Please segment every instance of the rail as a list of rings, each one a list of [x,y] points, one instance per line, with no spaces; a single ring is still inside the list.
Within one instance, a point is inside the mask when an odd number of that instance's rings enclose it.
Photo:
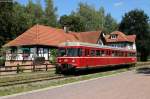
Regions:
[[[52,76],[41,78],[30,79],[22,80],[17,80],[9,82],[5,82],[4,84],[4,82],[0,82],[0,87],[10,86],[17,85],[30,83],[42,81],[53,80],[64,78],[71,77],[69,76],[58,75],[54,75]]]
[[[15,85],[26,84],[35,82],[44,81],[53,80],[62,79],[70,77],[73,77],[75,75],[69,75],[71,76],[67,75],[67,76],[53,73],[49,75],[46,75],[48,74],[39,76],[33,77],[35,76],[30,76],[29,78],[25,78],[19,77],[22,79],[18,79],[20,78],[13,80],[15,79],[6,79],[5,81],[1,81],[0,79],[0,87],[10,86]],[[143,62],[145,63],[141,62],[138,62],[136,66],[138,66],[142,65],[140,66],[144,65],[147,66],[145,65],[150,65],[150,62]]]

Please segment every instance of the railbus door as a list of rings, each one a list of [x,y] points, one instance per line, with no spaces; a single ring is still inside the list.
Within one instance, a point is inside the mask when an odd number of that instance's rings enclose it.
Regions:
[[[93,49],[91,49],[90,54],[90,66],[95,66],[95,60],[96,62],[95,57],[95,50]]]
[[[90,61],[90,50],[86,48],[85,50],[84,61],[84,65],[85,67],[89,67]]]

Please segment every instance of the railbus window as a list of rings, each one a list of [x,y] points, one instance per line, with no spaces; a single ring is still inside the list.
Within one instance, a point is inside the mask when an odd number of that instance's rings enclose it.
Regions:
[[[128,52],[127,51],[127,56],[130,57],[130,53]]]
[[[89,56],[89,49],[85,49],[85,56]]]
[[[133,55],[133,53],[130,53],[131,58]]]
[[[106,55],[109,55],[109,51],[106,51]]]
[[[129,57],[129,53],[127,51],[126,55],[127,53],[127,57]]]
[[[82,49],[82,56],[85,56],[85,49]]]
[[[93,56],[95,56],[95,50],[91,50],[91,51],[90,55]]]
[[[119,50],[118,52],[118,56],[121,56],[121,52]]]
[[[125,57],[125,52],[122,52],[122,56]]]
[[[115,56],[118,56],[118,51],[115,51]]]
[[[124,56],[127,57],[127,52],[124,52]]]
[[[131,53],[131,56],[134,57],[137,55],[135,53]]]
[[[136,55],[136,53],[133,53],[134,58]]]
[[[78,56],[82,56],[82,49],[80,47],[78,50]]]
[[[109,49],[107,52],[108,57],[109,56],[111,55],[111,51]]]
[[[96,56],[101,56],[100,50],[96,50]]]
[[[120,55],[121,56],[122,56],[123,58],[124,54],[121,50]]]
[[[132,53],[130,53],[131,58],[132,57]]]
[[[113,50],[111,54],[113,56],[115,56],[115,52]]]
[[[102,57],[103,56],[105,56],[105,51],[103,49],[101,52]]]

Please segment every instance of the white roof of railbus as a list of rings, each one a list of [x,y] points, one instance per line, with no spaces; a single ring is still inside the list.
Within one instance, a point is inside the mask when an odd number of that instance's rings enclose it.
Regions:
[[[131,51],[137,51],[133,49],[121,48],[119,48],[108,46],[96,44],[87,43],[83,42],[64,42],[65,43],[61,43],[59,46],[59,47],[70,46],[82,46],[91,47],[102,48],[111,49],[118,50]]]

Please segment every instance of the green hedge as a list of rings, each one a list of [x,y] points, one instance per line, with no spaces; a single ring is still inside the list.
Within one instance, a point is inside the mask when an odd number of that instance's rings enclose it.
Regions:
[[[0,66],[4,66],[5,64],[5,58],[1,57],[0,58]]]

